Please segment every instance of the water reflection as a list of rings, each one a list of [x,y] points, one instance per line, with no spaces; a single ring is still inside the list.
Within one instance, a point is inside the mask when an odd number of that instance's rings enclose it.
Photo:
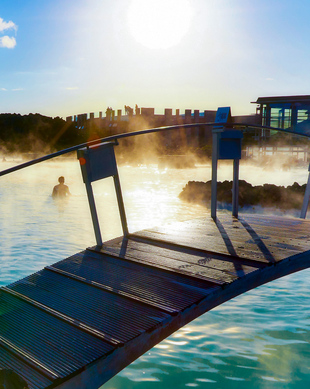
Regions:
[[[309,388],[310,350],[309,346],[310,324],[308,305],[310,286],[308,282],[310,271],[307,270],[276,281],[247,293],[207,313],[162,342],[104,385],[104,389],[175,388],[193,387],[204,388],[295,388]],[[75,253],[95,243],[85,189],[77,161],[64,163],[50,162],[2,178],[0,189],[0,240],[0,285],[5,285]],[[210,169],[205,167],[182,170],[158,170],[156,166],[129,167],[124,165],[119,170],[130,231],[204,215],[209,212],[205,208],[181,203],[177,196],[189,180],[205,181],[210,179]],[[112,180],[94,183],[94,190],[104,241],[122,234]],[[278,183],[279,175],[255,167],[251,170],[240,171],[240,177],[255,185],[267,182]],[[65,176],[72,195],[68,202],[60,208],[52,200],[51,191],[55,181],[61,175]],[[281,185],[287,185],[297,181],[302,184],[307,181],[307,169],[285,172],[281,177]],[[231,165],[220,170],[220,180],[231,179]]]
[[[309,343],[310,327],[310,319],[307,307],[310,288],[308,281],[310,274],[310,269],[273,282],[249,292],[209,312],[177,332],[147,353],[106,384],[104,389],[121,388],[183,388],[187,386],[225,388],[307,388],[309,384],[309,373],[310,351]],[[133,373],[143,371],[161,381],[151,385],[143,379],[143,375],[137,374],[134,382],[129,379],[128,370]]]
[[[0,200],[1,265],[0,285],[5,285],[66,257],[95,244],[95,240],[85,188],[82,179],[78,162],[74,160],[67,162],[48,162],[28,168],[1,178]],[[144,166],[132,168],[124,165],[119,170],[130,232],[157,225],[162,225],[172,220],[183,220],[198,216],[206,212],[204,208],[183,203],[178,199],[178,195],[191,176],[198,180],[204,179],[206,172],[205,168],[179,171],[159,171],[156,165],[148,167]],[[93,187],[103,240],[108,240],[121,235],[122,231],[114,189],[113,178],[93,183]],[[55,182],[63,174],[72,194],[66,202],[53,201],[51,195]],[[8,168],[10,163],[4,163],[3,168]]]

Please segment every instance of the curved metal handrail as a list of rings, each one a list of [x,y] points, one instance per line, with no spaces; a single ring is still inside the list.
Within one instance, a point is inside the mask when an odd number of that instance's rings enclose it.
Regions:
[[[255,124],[243,123],[234,123],[209,122],[205,123],[200,123],[186,124],[158,127],[150,129],[136,131],[119,134],[97,139],[92,141],[73,146],[69,148],[58,151],[26,162],[4,170],[0,171],[0,177],[11,173],[56,157],[67,154],[71,152],[76,151],[81,148],[93,146],[99,144],[103,142],[113,141],[134,136],[167,131],[179,129],[186,129],[196,127],[209,127],[213,126],[222,127],[244,127],[245,129],[250,128],[273,130],[290,133],[296,135],[302,136],[310,138],[310,134],[304,134],[295,132],[291,130],[268,126]]]

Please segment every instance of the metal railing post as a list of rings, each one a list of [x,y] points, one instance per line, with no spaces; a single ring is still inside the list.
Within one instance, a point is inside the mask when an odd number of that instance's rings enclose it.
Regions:
[[[214,220],[216,218],[217,208],[217,179],[218,157],[218,133],[214,132],[213,131],[212,138],[212,172],[211,193],[211,216]]]
[[[234,217],[238,217],[239,197],[239,159],[234,159],[233,164],[233,179],[232,198],[232,214]]]
[[[93,192],[92,187],[90,182],[85,182],[86,189],[89,203],[92,220],[95,234],[96,242],[97,246],[102,246],[102,240],[99,222],[95,204]]]
[[[304,218],[305,220],[306,216],[309,202],[310,192],[310,163],[308,169],[309,172],[308,179],[304,196],[303,203],[302,207],[301,212],[300,218]]]
[[[129,235],[127,221],[124,204],[122,194],[119,177],[118,172],[117,174],[113,176],[114,182],[117,198],[120,216],[123,232],[123,233],[125,237]]]

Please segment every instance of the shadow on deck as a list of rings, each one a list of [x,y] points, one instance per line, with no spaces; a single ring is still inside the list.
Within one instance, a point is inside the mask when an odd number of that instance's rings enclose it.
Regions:
[[[310,238],[310,222],[306,220],[282,218],[271,216],[243,215],[237,219],[221,213],[217,219],[201,219],[180,223],[173,223],[166,227],[141,231],[126,238],[120,238],[104,243],[101,249],[93,247],[35,273],[0,290],[0,366],[17,372],[27,381],[30,389],[73,388],[97,388],[153,346],[198,316],[234,297],[265,283],[310,266],[309,242]]]

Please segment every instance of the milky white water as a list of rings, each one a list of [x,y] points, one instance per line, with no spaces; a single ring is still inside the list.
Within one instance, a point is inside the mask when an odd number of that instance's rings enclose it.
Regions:
[[[310,293],[309,271],[306,270],[263,286],[236,298],[207,313],[180,330],[144,355],[114,378],[104,385],[104,389],[134,388],[152,388],[156,389],[198,387],[205,388],[308,388],[310,381],[310,322],[309,299]],[[0,178],[0,285],[6,285],[55,262],[95,244],[86,194],[78,162],[56,159]],[[156,165],[140,166],[121,166],[119,171],[130,232],[178,220],[185,220],[209,214],[209,210],[197,205],[182,203],[177,196],[189,180],[206,181],[212,177],[208,166],[179,170],[175,169],[159,170]],[[92,184],[101,224],[103,241],[121,235],[121,231],[112,178]],[[288,170],[266,171],[259,167],[241,166],[239,177],[255,185],[269,183],[280,185],[290,185],[295,181],[304,185],[308,176],[307,167]],[[64,176],[72,194],[67,202],[57,203],[51,197],[52,189],[60,175]],[[219,180],[232,179],[232,165],[220,164]],[[16,162],[0,162],[0,170],[7,168]]]

